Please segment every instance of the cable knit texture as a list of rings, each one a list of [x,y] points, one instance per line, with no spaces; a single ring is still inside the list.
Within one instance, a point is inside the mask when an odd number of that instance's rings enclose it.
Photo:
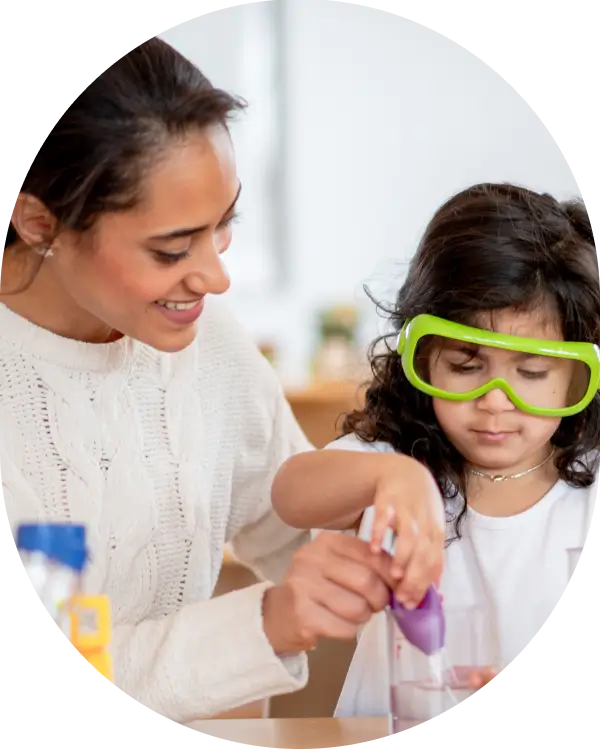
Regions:
[[[72,521],[86,524],[92,557],[85,579],[87,592],[107,592],[112,602],[114,629],[113,651],[117,685],[142,703],[180,723],[207,716],[264,697],[297,690],[307,682],[306,656],[276,657],[262,630],[262,596],[268,583],[282,578],[293,552],[310,536],[286,527],[270,508],[270,484],[277,469],[289,455],[310,448],[287,405],[274,372],[221,302],[210,299],[201,318],[196,342],[182,352],[167,355],[127,338],[111,344],[85,344],[57,336],[32,324],[0,304],[0,451],[3,491],[11,528],[24,521]],[[223,546],[230,541],[238,557],[254,569],[265,583],[211,600],[222,563]]]

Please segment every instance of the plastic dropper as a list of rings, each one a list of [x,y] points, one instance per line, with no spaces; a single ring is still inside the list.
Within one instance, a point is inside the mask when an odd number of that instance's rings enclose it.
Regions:
[[[423,653],[428,659],[428,663],[432,677],[454,704],[458,702],[450,686],[449,681],[453,684],[457,683],[455,673],[448,661],[445,649],[445,620],[441,597],[433,584],[426,593],[420,604],[414,609],[408,610],[398,601],[391,590],[387,609],[407,641]],[[358,538],[370,543],[374,516],[372,508],[364,512]],[[383,540],[382,549],[392,555],[395,551],[396,534],[389,528]]]

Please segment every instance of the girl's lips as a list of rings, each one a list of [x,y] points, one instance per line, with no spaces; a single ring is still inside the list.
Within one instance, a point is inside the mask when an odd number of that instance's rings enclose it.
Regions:
[[[204,308],[204,298],[202,298],[192,308],[184,310],[171,310],[154,302],[154,307],[169,321],[177,325],[189,325],[197,320],[200,316]]]
[[[499,443],[506,440],[514,432],[510,431],[493,432],[481,430],[473,430],[478,439],[484,442],[493,443]]]

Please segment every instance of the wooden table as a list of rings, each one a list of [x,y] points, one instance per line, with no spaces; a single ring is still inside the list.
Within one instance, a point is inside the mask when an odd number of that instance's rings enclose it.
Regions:
[[[293,719],[206,720],[194,723],[191,728],[203,733],[226,740],[251,745],[276,748],[320,748],[350,745],[378,739],[388,735],[388,723],[386,718],[321,719],[297,718]]]

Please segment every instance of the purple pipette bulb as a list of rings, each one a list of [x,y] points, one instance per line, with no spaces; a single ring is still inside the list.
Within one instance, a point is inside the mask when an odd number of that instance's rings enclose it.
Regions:
[[[408,641],[426,655],[430,656],[442,650],[445,643],[445,620],[440,596],[435,587],[431,585],[420,604],[414,610],[408,610],[398,602],[391,591],[390,596],[390,610],[400,630]]]

